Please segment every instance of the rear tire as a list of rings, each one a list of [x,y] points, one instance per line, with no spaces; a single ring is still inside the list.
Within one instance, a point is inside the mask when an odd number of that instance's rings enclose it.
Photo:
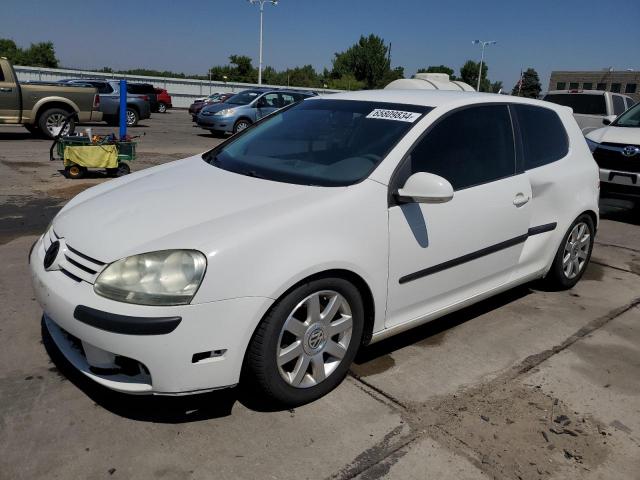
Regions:
[[[160,102],[158,105],[158,112],[161,113],[166,113],[167,109],[167,107],[164,103]]]
[[[134,127],[138,124],[139,118],[138,112],[135,109],[131,108],[127,108],[126,115],[126,119],[127,127]]]
[[[77,165],[73,165],[65,167],[65,173],[66,171],[67,178],[74,179],[80,179],[84,177],[87,171],[87,169],[88,168]]]
[[[555,290],[565,290],[573,288],[582,277],[588,266],[593,248],[595,233],[595,227],[592,218],[587,214],[582,214],[572,223],[565,235],[557,251],[552,265],[544,281],[548,286]]]
[[[361,343],[364,324],[364,309],[361,295],[356,287],[345,279],[329,277],[312,280],[293,289],[274,304],[258,326],[246,353],[242,380],[257,389],[258,398],[266,398],[269,402],[279,406],[298,406],[320,398],[340,384],[347,373]]]
[[[37,124],[39,131],[48,138],[53,139],[58,134],[58,130],[64,123],[64,119],[71,112],[60,108],[52,108],[46,110],[40,114]],[[72,117],[68,122],[67,126],[62,135],[71,135],[75,130],[75,124],[76,126],[75,118]]]

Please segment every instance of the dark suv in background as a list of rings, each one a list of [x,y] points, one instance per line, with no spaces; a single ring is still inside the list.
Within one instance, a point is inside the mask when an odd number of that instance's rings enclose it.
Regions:
[[[120,100],[119,89],[119,80],[89,79],[70,79],[58,81],[59,83],[92,86],[97,89],[100,99],[100,110],[103,114],[103,120],[110,125],[118,125],[119,121]],[[126,115],[128,128],[137,125],[139,120],[150,118],[150,97],[145,94],[136,94],[132,92],[130,88],[132,84],[127,84],[127,110]]]
[[[151,112],[155,113],[159,112],[159,104],[155,87],[153,85],[144,83],[127,83],[127,92],[131,94],[145,95],[149,97],[149,100]]]

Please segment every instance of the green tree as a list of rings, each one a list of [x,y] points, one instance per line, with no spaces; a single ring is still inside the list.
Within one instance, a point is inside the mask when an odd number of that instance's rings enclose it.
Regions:
[[[503,88],[503,82],[501,81],[495,81],[497,82],[492,82],[490,86],[490,91],[493,93],[499,93]]]
[[[8,58],[12,63],[21,65],[58,68],[58,61],[55,55],[55,50],[52,42],[48,42],[32,43],[29,48],[25,49],[19,48],[12,39],[0,39],[0,55]]]
[[[422,68],[418,69],[417,73],[443,73],[448,74],[451,80],[456,80],[454,73],[454,69],[444,65],[440,65],[438,66],[429,66],[426,68]]]
[[[383,39],[373,34],[367,37],[361,36],[358,42],[343,52],[336,53],[333,62],[332,78],[337,79],[349,74],[353,75],[359,81],[364,83],[367,88],[372,88],[381,87],[385,75],[390,69],[389,49],[385,44]]]
[[[538,74],[535,69],[529,68],[522,74],[522,78],[517,82],[512,91],[512,95],[518,95],[523,97],[534,98],[538,97],[542,89]],[[523,84],[520,86],[520,81]]]
[[[57,68],[59,63],[57,58],[55,56],[55,50],[52,42],[40,42],[38,43],[32,43],[29,48],[23,51],[21,57],[22,57],[21,62],[25,65],[42,67]]]
[[[257,82],[257,70],[252,65],[252,61],[250,57],[242,55],[230,55],[229,61],[235,71],[234,74],[234,80],[242,82],[251,83]]]
[[[479,63],[472,60],[467,60],[464,65],[460,69],[460,79],[464,82],[470,85],[475,89],[477,87],[478,79]],[[490,91],[491,86],[489,80],[487,79],[488,67],[485,62],[483,62],[480,86],[480,91]]]
[[[0,38],[0,56],[5,57],[12,63],[18,63],[18,59],[21,52],[13,40],[9,39]]]
[[[348,73],[338,78],[333,78],[329,79],[327,83],[328,87],[332,89],[345,90],[360,90],[366,87],[365,83],[357,80],[353,74]]]

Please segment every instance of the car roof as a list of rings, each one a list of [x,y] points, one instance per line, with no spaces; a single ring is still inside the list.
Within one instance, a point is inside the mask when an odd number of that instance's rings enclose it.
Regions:
[[[304,101],[316,101],[324,99],[349,100],[380,102],[427,106],[436,108],[449,105],[453,107],[466,104],[489,103],[517,103],[535,105],[558,110],[566,109],[567,107],[535,99],[506,95],[500,95],[492,93],[484,93],[461,91],[396,89],[386,89],[382,90],[364,90],[348,92],[334,93],[327,96],[313,96]]]

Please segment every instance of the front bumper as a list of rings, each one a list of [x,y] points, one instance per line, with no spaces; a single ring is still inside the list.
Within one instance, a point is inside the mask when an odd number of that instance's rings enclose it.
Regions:
[[[179,395],[233,386],[238,383],[246,348],[258,323],[273,301],[263,297],[246,297],[185,306],[157,307],[125,304],[97,296],[89,282],[75,280],[58,270],[45,270],[43,262],[45,253],[42,239],[38,239],[30,255],[30,268],[35,295],[44,311],[44,322],[56,345],[70,363],[88,377],[108,388],[125,393]],[[135,333],[131,334],[117,333],[110,325],[80,321],[76,310],[79,305],[118,316],[157,318],[181,318],[179,323],[170,333],[154,334]],[[128,366],[127,370],[122,368],[124,361]]]
[[[601,197],[606,197],[626,199],[640,199],[640,174],[633,172],[628,172],[616,171],[600,168],[600,193]]]
[[[217,131],[222,132],[232,132],[234,123],[234,118],[230,116],[225,117],[219,116],[208,116],[198,115],[196,121],[198,126],[204,129]]]

